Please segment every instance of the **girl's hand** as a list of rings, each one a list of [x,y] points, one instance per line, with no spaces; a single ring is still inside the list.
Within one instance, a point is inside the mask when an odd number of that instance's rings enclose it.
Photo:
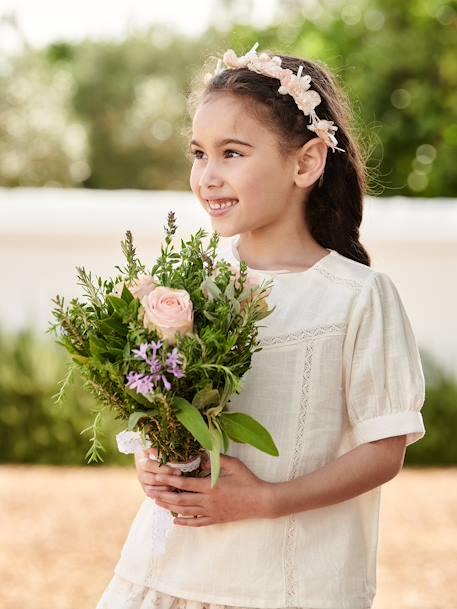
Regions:
[[[151,454],[157,457],[157,450],[153,448],[135,453],[135,463],[137,471],[137,475],[140,483],[146,495],[151,496],[151,491],[173,491],[174,487],[164,484],[158,483],[156,479],[156,474],[161,473],[168,474],[174,476],[180,476],[181,472],[166,465],[159,465],[159,462],[149,459],[147,454]]]
[[[271,502],[272,494],[271,490],[273,485],[259,478],[237,458],[221,455],[221,463],[222,473],[213,489],[209,478],[198,478],[158,474],[157,481],[184,491],[179,493],[155,490],[148,495],[155,499],[157,505],[179,514],[174,520],[174,524],[197,527],[252,518],[272,518]],[[210,465],[208,461],[201,466],[205,469],[210,469]]]

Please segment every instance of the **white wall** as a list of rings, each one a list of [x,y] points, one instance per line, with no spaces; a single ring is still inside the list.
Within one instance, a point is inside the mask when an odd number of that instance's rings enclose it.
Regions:
[[[132,230],[140,257],[145,261],[152,261],[158,253],[168,210],[175,210],[182,238],[202,225],[211,233],[211,224],[191,192],[107,191],[94,191],[74,189],[25,189],[0,189],[0,264],[2,280],[0,284],[0,328],[12,329],[31,324],[44,332],[50,319],[51,299],[57,293],[68,298],[77,294],[75,266],[82,266],[98,275],[111,275],[115,265],[124,265],[119,243],[128,228]],[[390,199],[367,198],[361,232],[361,240],[371,255],[373,268],[389,273],[397,286],[410,318],[420,347],[431,351],[447,369],[457,375],[457,200],[426,200],[395,197]]]

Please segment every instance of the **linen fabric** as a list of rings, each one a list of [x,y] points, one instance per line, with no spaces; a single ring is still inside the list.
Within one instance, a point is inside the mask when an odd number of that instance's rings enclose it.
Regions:
[[[270,431],[280,452],[276,458],[247,445],[232,443],[228,454],[242,460],[258,477],[271,482],[284,482],[314,471],[363,443],[405,434],[407,446],[419,440],[426,434],[421,412],[425,393],[424,377],[416,341],[398,290],[389,276],[331,250],[307,271],[291,272],[285,270],[255,271],[275,283],[268,300],[274,312],[258,324],[262,350],[255,353],[241,392],[230,400],[229,411],[249,413]],[[376,567],[381,486],[351,499],[332,505],[273,519],[254,519],[195,528],[175,525],[168,537],[166,555],[159,555],[151,545],[153,501],[147,497],[136,514],[114,574],[140,587],[187,600],[224,605],[261,608],[370,609],[376,592]],[[221,257],[239,267],[238,235],[218,250]]]
[[[172,596],[141,585],[135,584],[124,579],[115,574],[105,590],[96,608],[97,609],[243,609],[245,608],[188,600]]]

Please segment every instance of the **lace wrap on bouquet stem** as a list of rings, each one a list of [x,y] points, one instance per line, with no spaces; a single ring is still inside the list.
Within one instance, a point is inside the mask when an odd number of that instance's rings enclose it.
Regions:
[[[154,502],[153,517],[153,525],[152,529],[153,539],[153,547],[159,554],[164,554],[166,549],[166,538],[173,525],[172,517],[177,515],[162,507],[157,505]],[[170,462],[166,464],[170,467],[179,470],[183,473],[190,473],[196,471],[199,467],[201,463],[201,457],[198,456],[190,462],[182,463],[176,463]],[[149,458],[155,461],[159,461],[159,459],[150,453]]]
[[[166,538],[173,525],[172,517],[178,515],[158,505],[154,502],[153,510],[152,525],[153,548],[160,554],[164,554],[166,549]],[[151,447],[152,445],[150,441],[146,439],[144,442],[140,432],[125,431],[116,435],[118,450],[125,454],[133,454]],[[196,471],[200,467],[201,461],[201,457],[199,454],[196,458],[188,462],[179,463],[173,462],[166,463],[169,467],[180,470],[184,474],[189,474]],[[153,455],[149,453],[149,459],[159,462],[159,459]]]

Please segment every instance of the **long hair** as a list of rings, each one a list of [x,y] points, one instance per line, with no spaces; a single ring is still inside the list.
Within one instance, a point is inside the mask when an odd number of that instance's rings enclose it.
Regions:
[[[338,128],[335,135],[338,141],[338,146],[346,152],[328,150],[323,178],[314,184],[304,205],[304,217],[312,237],[322,246],[335,250],[344,256],[369,266],[371,262],[369,255],[359,240],[359,230],[363,213],[363,198],[366,193],[367,173],[361,150],[351,127],[352,113],[347,98],[328,69],[316,62],[286,55],[277,54],[282,60],[281,67],[290,69],[294,74],[303,65],[303,73],[311,76],[311,89],[316,90],[322,99],[316,110],[319,119],[333,121]],[[223,70],[204,85],[201,74],[194,79],[188,101],[188,112],[192,117],[199,104],[210,95],[217,93],[229,93],[243,100],[248,113],[277,135],[279,153],[286,156],[317,136],[307,128],[309,120],[298,107],[291,95],[278,94],[279,80],[257,73],[246,68]]]

